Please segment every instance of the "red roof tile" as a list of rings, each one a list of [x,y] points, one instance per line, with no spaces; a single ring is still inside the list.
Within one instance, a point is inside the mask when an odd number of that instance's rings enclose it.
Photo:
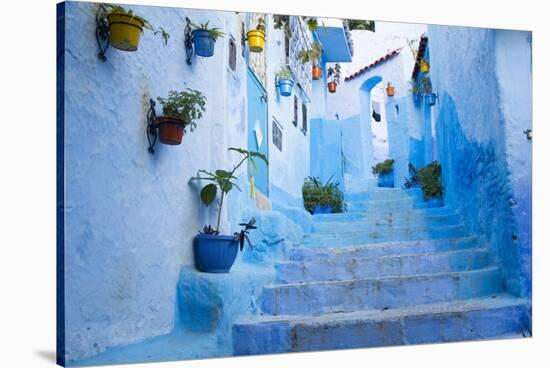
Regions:
[[[402,48],[400,48],[389,52],[389,53],[370,64],[365,66],[358,71],[353,74],[348,76],[343,80],[348,81],[349,81],[357,77],[371,69],[392,58],[396,56],[400,53],[401,49]]]

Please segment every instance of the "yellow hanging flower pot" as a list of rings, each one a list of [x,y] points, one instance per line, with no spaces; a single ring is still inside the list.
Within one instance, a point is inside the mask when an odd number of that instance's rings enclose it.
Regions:
[[[247,38],[250,51],[253,52],[258,53],[263,51],[265,44],[265,34],[263,31],[255,29],[256,30],[251,30],[247,32]]]
[[[428,73],[430,69],[430,67],[429,62],[424,59],[422,59],[420,65],[422,74],[423,73]]]
[[[133,16],[123,13],[115,12],[109,14],[108,17],[110,37],[110,42],[112,46],[120,50],[127,51],[137,51],[140,37],[144,24],[141,20]]]

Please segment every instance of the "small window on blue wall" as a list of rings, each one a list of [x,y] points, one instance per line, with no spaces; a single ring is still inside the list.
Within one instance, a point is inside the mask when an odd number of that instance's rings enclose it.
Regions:
[[[283,140],[282,132],[282,128],[278,122],[275,118],[273,118],[272,125],[272,141],[275,146],[282,152],[282,138]]]
[[[229,51],[229,62],[228,60],[230,70],[234,72],[236,71],[237,55],[237,48],[235,40],[232,36],[230,37],[229,38],[229,45],[228,43]]]
[[[396,115],[399,115],[399,105],[396,104],[394,107],[395,107],[395,111]]]
[[[299,104],[298,99],[296,95],[294,95],[294,107],[293,122],[292,122],[294,126],[297,126],[298,122],[298,110]]]
[[[307,133],[307,120],[308,118],[307,107],[303,102],[302,104],[302,129],[301,129],[304,135],[308,134]]]

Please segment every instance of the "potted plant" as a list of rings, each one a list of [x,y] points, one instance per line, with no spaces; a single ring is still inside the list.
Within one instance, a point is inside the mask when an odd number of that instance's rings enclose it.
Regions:
[[[320,43],[316,41],[312,43],[311,49],[301,50],[298,55],[300,62],[304,64],[310,62],[312,63],[312,79],[316,80],[320,79],[322,74],[322,68],[318,65],[320,57],[321,57],[322,47]]]
[[[344,211],[346,206],[343,200],[343,193],[339,188],[339,183],[332,182],[332,176],[324,185],[317,177],[307,177],[303,185],[302,191],[305,209],[312,214],[340,213]]]
[[[209,57],[213,56],[214,52],[215,44],[216,40],[226,35],[219,28],[208,28],[209,21],[205,23],[197,24],[190,23],[193,30],[191,33],[194,47],[195,54],[202,57]]]
[[[422,58],[420,62],[420,68],[421,72],[425,74],[429,72],[430,68],[430,65],[427,59],[423,58]]]
[[[196,127],[196,120],[200,119],[205,110],[206,99],[201,92],[193,89],[188,88],[184,91],[170,91],[167,98],[158,97],[157,99],[161,105],[163,114],[162,116],[157,117],[157,126],[159,130],[159,142],[170,145],[179,145],[188,125],[192,132]]]
[[[283,65],[278,72],[276,77],[277,80],[276,85],[279,91],[280,95],[287,97],[291,95],[294,83],[294,81],[292,78],[292,74],[289,68],[285,65]]]
[[[141,16],[135,15],[131,9],[127,10],[119,5],[111,4],[103,4],[99,5],[107,12],[107,18],[109,25],[110,44],[117,49],[125,51],[137,51],[141,32],[145,29],[152,31],[154,35],[161,34],[166,45],[168,40],[169,35],[163,28],[159,27],[158,29],[152,26],[151,23]]]
[[[255,159],[261,159],[268,165],[267,159],[262,153],[232,147],[227,150],[237,152],[242,156],[239,162],[230,170],[217,170],[213,173],[205,170],[198,171],[206,176],[203,177],[199,176],[191,178],[191,180],[203,180],[211,182],[201,189],[200,194],[200,198],[205,206],[210,206],[216,198],[219,190],[220,194],[216,226],[215,228],[209,225],[204,227],[195,238],[194,245],[195,264],[198,269],[203,272],[218,273],[225,273],[229,272],[235,260],[240,245],[241,252],[244,246],[244,240],[247,240],[250,246],[252,245],[248,236],[248,231],[256,229],[254,218],[247,223],[239,224],[244,228],[239,232],[237,232],[232,235],[220,235],[220,227],[221,213],[225,198],[234,187],[240,190],[235,173],[244,163],[248,163],[249,167],[255,167]],[[251,191],[253,192],[254,183],[252,173],[250,169],[251,177]]]
[[[336,63],[334,67],[329,67],[328,72],[328,78],[330,78],[330,83],[329,81],[327,85],[329,93],[335,93],[336,91],[337,84],[340,82],[340,78],[341,68],[339,63]]]
[[[405,186],[407,188],[411,188],[420,185],[423,193],[424,207],[439,207],[443,206],[443,195],[444,191],[441,178],[441,165],[436,161],[431,163],[420,169],[416,169],[412,164],[409,164],[409,170],[411,173],[411,178],[406,181]]]
[[[372,167],[372,173],[378,177],[378,187],[394,187],[394,177],[393,166],[395,161],[392,159],[388,159],[384,161],[379,163]]]
[[[434,106],[436,102],[437,95],[436,94],[432,92],[432,86],[430,78],[426,76],[424,76],[421,80],[422,87],[425,101],[428,106]]]
[[[395,91],[395,87],[390,84],[392,83],[388,82],[387,85],[386,89],[387,93],[387,96],[390,97],[394,96]]]
[[[259,18],[255,29],[250,30],[246,34],[250,51],[253,52],[258,53],[263,51],[265,44],[265,22],[263,18]]]

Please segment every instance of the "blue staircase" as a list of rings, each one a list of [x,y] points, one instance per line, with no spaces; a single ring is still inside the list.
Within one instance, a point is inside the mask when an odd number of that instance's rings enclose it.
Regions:
[[[499,268],[493,263],[488,251],[474,234],[468,234],[458,214],[448,207],[420,208],[415,191],[388,188],[373,188],[366,191],[355,190],[345,194],[348,208],[346,213],[314,216],[313,231],[305,236],[303,246],[292,249],[285,260],[276,264],[277,282],[264,287],[261,299],[261,312],[253,318],[239,321],[233,325],[233,351],[235,355],[257,354],[454,341],[530,335],[530,305],[528,301],[507,294],[503,289]]]

